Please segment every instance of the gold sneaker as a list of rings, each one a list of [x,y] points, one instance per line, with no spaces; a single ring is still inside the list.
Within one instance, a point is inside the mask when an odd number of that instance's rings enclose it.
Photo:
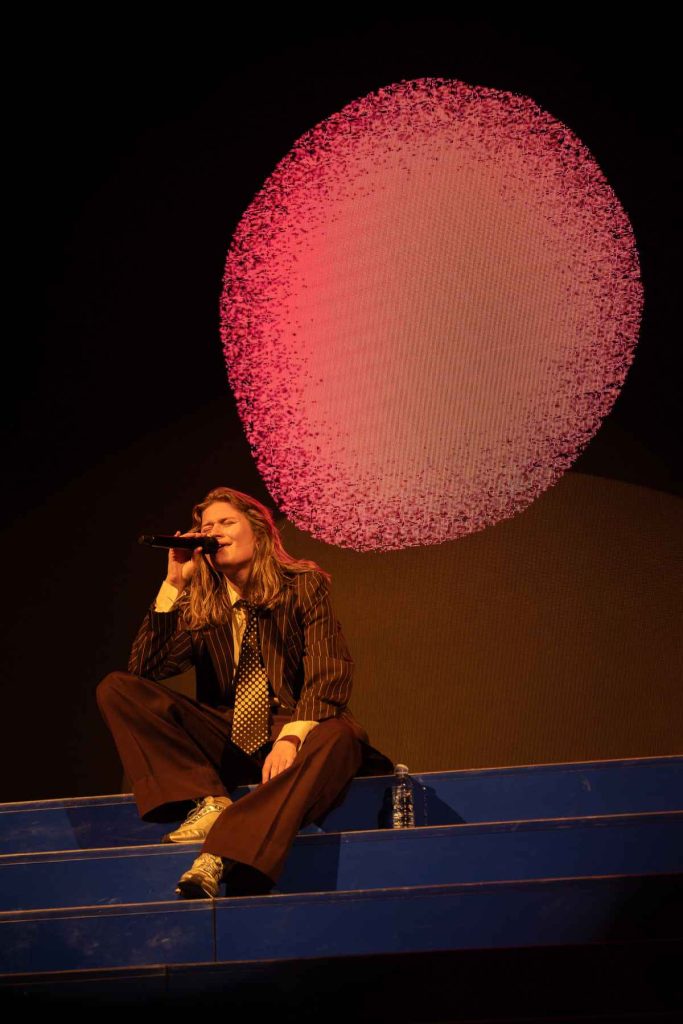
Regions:
[[[220,884],[223,879],[224,868],[223,857],[209,853],[201,853],[194,861],[190,869],[180,876],[175,892],[187,898],[216,898],[219,892]]]
[[[231,803],[230,799],[224,796],[218,797],[208,796],[202,799],[195,800],[196,806],[188,815],[179,828],[166,834],[162,838],[162,843],[186,843],[203,841],[219,816]]]

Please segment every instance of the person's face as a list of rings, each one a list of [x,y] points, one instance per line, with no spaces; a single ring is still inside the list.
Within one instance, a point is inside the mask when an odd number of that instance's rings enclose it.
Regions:
[[[206,555],[212,566],[218,572],[230,573],[251,564],[255,549],[255,537],[248,519],[238,510],[228,502],[216,501],[203,510],[201,526],[201,534],[214,536],[218,539],[220,546],[216,552]]]

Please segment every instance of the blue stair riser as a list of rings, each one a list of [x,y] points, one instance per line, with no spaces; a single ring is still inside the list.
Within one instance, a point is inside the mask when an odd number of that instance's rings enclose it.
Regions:
[[[427,951],[673,939],[682,937],[680,907],[683,876],[656,875],[647,878],[617,877],[511,882],[364,892],[261,897],[139,906],[88,908],[67,914],[56,910],[1,915],[0,970],[3,974],[213,961],[249,961]]]
[[[14,919],[0,914],[0,972],[55,970],[69,970],[81,967],[111,967],[131,965],[200,962],[212,961],[215,957],[215,923],[211,901],[198,900],[159,905],[39,912],[31,918],[24,915]]]
[[[440,825],[494,821],[679,810],[683,788],[683,757],[666,757],[470,770],[416,775],[416,820],[418,825]],[[158,843],[170,825],[142,822],[131,794],[0,804],[0,854],[50,850],[74,850]],[[355,778],[341,806],[331,811],[320,824],[325,833],[381,828],[389,824],[389,796],[392,777]],[[242,787],[233,794],[237,799],[254,787]],[[317,831],[316,825],[304,831]]]
[[[615,874],[647,874],[683,870],[683,811],[658,814],[456,826],[299,837],[293,845],[276,889],[281,892],[314,892],[487,881]],[[3,910],[140,903],[174,898],[176,880],[200,852],[201,843],[48,854],[19,854],[0,858],[0,906]]]

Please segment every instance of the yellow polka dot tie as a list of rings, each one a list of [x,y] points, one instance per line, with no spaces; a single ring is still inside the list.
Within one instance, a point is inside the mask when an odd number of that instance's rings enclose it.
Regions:
[[[270,739],[269,717],[270,705],[268,678],[261,660],[258,638],[258,620],[255,605],[240,598],[233,607],[246,607],[248,618],[241,645],[237,670],[235,677],[235,702],[231,735],[232,742],[247,753],[253,753]]]

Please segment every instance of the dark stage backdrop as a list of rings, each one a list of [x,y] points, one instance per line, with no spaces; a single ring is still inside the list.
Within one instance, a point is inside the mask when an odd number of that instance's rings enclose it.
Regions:
[[[6,429],[2,536],[5,567],[2,801],[118,792],[121,764],[95,702],[95,685],[110,670],[124,667],[133,636],[165,573],[165,555],[137,547],[138,533],[188,529],[190,506],[214,485],[229,484],[274,505],[259,477],[226,380],[218,330],[218,304],[225,254],[236,224],[258,188],[301,134],[357,97],[402,79],[438,76],[528,95],[577,134],[596,158],[632,222],[641,262],[646,305],[635,360],[611,414],[568,473],[518,516],[458,541],[388,553],[359,553],[316,542],[279,517],[287,547],[332,571],[335,606],[357,666],[352,708],[378,746],[416,771],[681,753],[680,649],[681,519],[674,413],[678,388],[672,362],[678,346],[674,127],[677,123],[672,36],[648,14],[632,28],[590,23],[590,32],[564,25],[561,34],[523,19],[365,19],[362,25],[329,29],[287,23],[195,23],[172,32],[159,25],[121,25],[102,35],[63,20],[27,32],[18,42],[13,154],[17,328],[9,343],[15,362],[5,380]],[[86,32],[85,45],[70,41],[76,28]],[[192,678],[173,684],[192,694]]]

